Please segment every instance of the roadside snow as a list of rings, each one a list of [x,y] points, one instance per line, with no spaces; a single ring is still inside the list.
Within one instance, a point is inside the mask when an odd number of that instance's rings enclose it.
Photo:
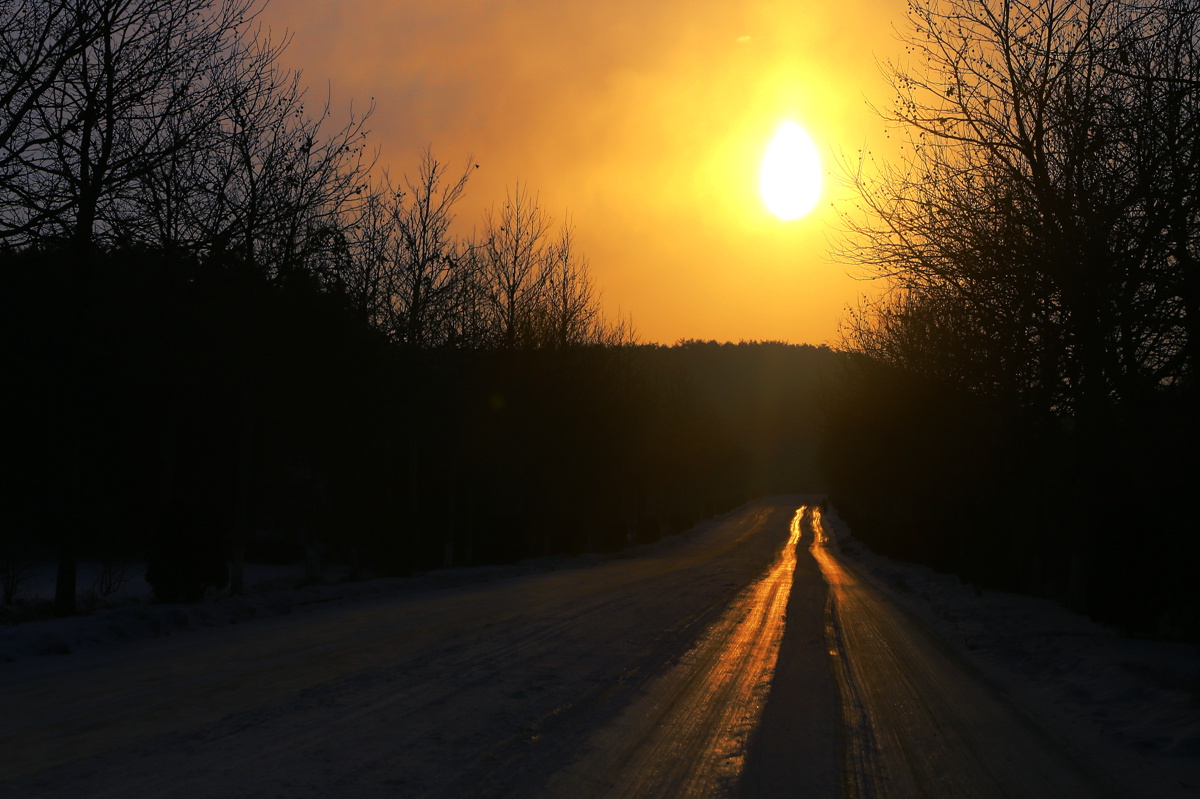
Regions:
[[[132,564],[128,570],[135,575],[112,594],[103,598],[92,590],[84,590],[79,597],[80,615],[62,619],[51,618],[54,566],[44,566],[14,605],[0,609],[0,664],[33,656],[66,655],[92,648],[168,636],[185,630],[241,623],[252,619],[280,615],[334,601],[401,591],[410,587],[403,581],[376,581],[357,583],[331,583],[297,588],[302,573],[299,567],[255,565],[247,568],[248,594],[233,598],[224,593],[212,595],[205,601],[191,604],[154,604],[151,589],[144,581],[145,564]],[[80,564],[78,586],[89,586],[88,575],[100,570],[99,564]]]
[[[822,526],[848,560],[998,687],[1001,694],[1072,749],[1129,784],[1144,786],[1147,796],[1200,796],[1200,652],[1195,645],[1127,638],[1050,600],[993,591],[977,592],[956,577],[876,555],[852,537],[847,526],[832,509],[822,516]]]
[[[302,566],[247,564],[245,575],[247,594],[232,598],[227,591],[211,593],[204,602],[183,604],[155,603],[150,586],[144,581],[145,563],[127,564],[125,581],[109,596],[101,597],[94,589],[103,566],[98,563],[80,563],[78,577],[80,615],[62,619],[52,619],[55,565],[41,563],[12,606],[0,606],[0,665],[32,657],[70,655],[84,650],[164,637],[197,629],[223,626],[353,602],[413,595],[468,584],[483,583],[544,571],[587,567],[615,559],[635,557],[675,544],[682,538],[703,532],[716,525],[717,519],[700,523],[688,532],[613,554],[592,554],[535,558],[514,564],[436,570],[409,577],[346,581],[341,567],[327,568],[321,583],[304,585]]]

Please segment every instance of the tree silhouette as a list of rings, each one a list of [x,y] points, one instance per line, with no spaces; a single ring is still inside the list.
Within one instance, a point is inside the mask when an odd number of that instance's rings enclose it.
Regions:
[[[793,357],[764,346],[735,367],[743,350],[639,347],[630,321],[606,317],[572,222],[552,219],[522,182],[471,236],[458,231],[456,217],[473,164],[455,173],[428,153],[399,184],[372,177],[373,160],[365,147],[367,112],[334,125],[329,101],[310,111],[300,74],[278,64],[288,40],[274,42],[257,26],[258,0],[0,0],[0,326],[20,424],[1,453],[0,560],[10,600],[40,544],[58,549],[57,613],[74,610],[76,558],[148,555],[155,592],[163,601],[192,600],[228,581],[231,593],[242,591],[247,558],[304,559],[308,579],[319,579],[324,556],[393,573],[562,552],[614,549],[659,537],[742,501],[750,488],[787,487],[800,473],[765,443],[793,396],[773,366]],[[754,386],[775,399],[708,396],[731,384]],[[745,409],[758,421],[741,427],[729,421]],[[694,384],[677,374],[693,370],[706,376]]]
[[[1193,194],[1183,188],[1193,167],[1175,162],[1194,151],[1193,121],[1163,124],[1157,120],[1164,95],[1175,98],[1177,117],[1189,113],[1196,87],[1184,80],[1197,46],[1179,27],[1192,27],[1200,10],[1177,5],[1146,7],[1124,2],[950,2],[916,3],[909,12],[914,31],[905,41],[914,66],[892,64],[888,74],[897,93],[895,108],[884,116],[904,131],[903,155],[897,163],[874,170],[867,156],[852,173],[864,214],[846,216],[850,234],[843,255],[889,281],[892,295],[851,322],[850,339],[874,351],[888,338],[895,358],[918,328],[970,344],[971,357],[953,358],[951,346],[925,365],[981,391],[1006,391],[1047,412],[1066,411],[1102,419],[1115,405],[1140,398],[1195,371],[1186,357],[1188,266],[1178,243],[1192,238],[1166,220],[1189,218]],[[1177,55],[1174,63],[1153,54],[1167,50]],[[1154,74],[1139,73],[1133,63],[1145,63]]]
[[[420,348],[462,343],[461,321],[475,275],[470,243],[459,239],[450,231],[455,218],[455,208],[464,193],[472,169],[470,160],[457,178],[447,179],[447,166],[435,159],[428,148],[422,155],[416,177],[403,177],[404,188],[396,188],[386,179],[373,191],[360,210],[352,227],[357,257],[353,271],[347,278],[351,294],[377,327],[399,344]]]
[[[61,367],[74,380],[69,392],[77,406],[67,411],[64,425],[77,427],[60,565],[59,612],[72,613],[75,595],[73,553],[86,514],[80,505],[85,422],[97,361],[87,342],[95,311],[96,264],[100,249],[146,243],[216,259],[267,260],[274,274],[305,269],[334,281],[347,255],[336,226],[360,183],[362,119],[326,139],[319,134],[328,110],[315,120],[305,119],[298,77],[280,72],[274,63],[281,49],[259,39],[253,26],[262,5],[255,0],[51,0],[39,4],[4,3],[0,15],[6,93],[0,99],[0,236],[17,246],[68,244],[64,266],[71,276],[66,298],[75,343]]]
[[[574,231],[569,222],[565,222],[558,238],[549,249],[544,267],[543,299],[534,320],[535,338],[545,346],[558,348],[595,342],[604,338],[603,321],[589,274],[587,259],[578,255],[574,243]]]
[[[1197,208],[1195,194],[1200,137],[1199,4],[1145,4],[1128,0],[923,0],[910,6],[905,60],[887,66],[896,101],[882,116],[901,136],[900,157],[885,165],[866,152],[847,170],[861,201],[848,215],[842,256],[885,284],[882,294],[853,311],[845,330],[847,346],[865,357],[831,404],[830,478],[863,532],[897,551],[994,583],[1055,594],[1078,606],[1137,627],[1188,627],[1200,602],[1178,562],[1189,560],[1197,542],[1180,521],[1196,510],[1194,500],[1166,488],[1199,471],[1195,455]],[[1175,557],[1152,579],[1153,546],[1119,559],[1118,529],[1135,526]],[[1134,522],[1132,510],[1106,508],[1108,498],[1134,484],[1141,514],[1156,521]],[[1034,513],[1006,519],[995,510],[1022,495]]]
[[[510,349],[532,343],[534,318],[548,274],[550,220],[528,188],[518,183],[498,212],[488,211],[479,256],[487,314],[498,343]]]
[[[0,84],[4,87],[0,94],[0,173],[12,177],[24,158],[49,142],[45,131],[39,127],[40,109],[48,93],[58,85],[64,74],[97,39],[102,31],[98,26],[81,24],[78,11],[65,3],[50,3],[8,0],[0,5]]]
[[[12,120],[24,135],[7,139],[1,159],[11,168],[0,197],[0,228],[9,240],[69,239],[82,251],[101,242],[125,239],[138,181],[185,151],[194,151],[208,129],[220,119],[229,100],[222,83],[229,59],[245,47],[249,23],[257,12],[255,0],[174,0],[164,3],[117,0],[55,0],[40,5],[43,11],[21,18],[4,33],[17,63],[36,60],[41,48],[59,48],[49,60],[52,66],[24,115]],[[47,30],[53,31],[54,41],[46,41]]]

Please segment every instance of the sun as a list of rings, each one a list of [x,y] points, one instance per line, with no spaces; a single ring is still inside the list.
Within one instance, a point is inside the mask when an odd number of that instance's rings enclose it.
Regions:
[[[784,121],[766,149],[760,173],[760,192],[766,206],[773,214],[785,221],[799,218],[812,210],[820,196],[822,185],[820,157],[812,140],[801,126],[791,121]]]

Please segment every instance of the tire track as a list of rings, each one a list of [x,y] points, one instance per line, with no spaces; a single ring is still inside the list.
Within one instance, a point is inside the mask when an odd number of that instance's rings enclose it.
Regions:
[[[787,534],[788,505],[761,503],[743,508],[701,533],[644,555],[585,569],[541,574],[478,587],[276,619],[129,648],[128,653],[71,661],[77,667],[0,687],[0,699],[15,722],[0,735],[7,754],[0,795],[27,796],[271,796],[527,796],[534,792],[645,686],[678,659],[736,591],[765,568]]]
[[[551,780],[545,795],[581,797],[721,796],[731,793],[742,770],[747,742],[761,715],[783,634],[785,614],[796,563],[795,549],[800,532],[798,511],[790,525],[790,537],[767,574],[736,597],[679,663],[655,681],[608,726],[593,737],[585,756]]]
[[[847,737],[843,788],[848,797],[915,799],[921,797],[1109,797],[1117,793],[995,693],[976,673],[948,652],[922,626],[890,602],[883,593],[837,557],[822,529],[818,510],[811,516],[814,537],[813,551],[830,586],[829,643],[836,656]]]

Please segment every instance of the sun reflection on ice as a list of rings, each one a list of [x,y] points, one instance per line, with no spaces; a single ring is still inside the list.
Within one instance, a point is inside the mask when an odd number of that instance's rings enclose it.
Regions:
[[[772,681],[785,628],[785,617],[796,565],[796,548],[801,535],[801,510],[791,521],[789,539],[766,574],[739,594],[677,664],[655,682],[592,742],[589,753],[558,779],[554,786],[557,793],[576,795],[645,796],[660,795],[715,796],[734,783],[744,768],[748,738],[760,721]]]

